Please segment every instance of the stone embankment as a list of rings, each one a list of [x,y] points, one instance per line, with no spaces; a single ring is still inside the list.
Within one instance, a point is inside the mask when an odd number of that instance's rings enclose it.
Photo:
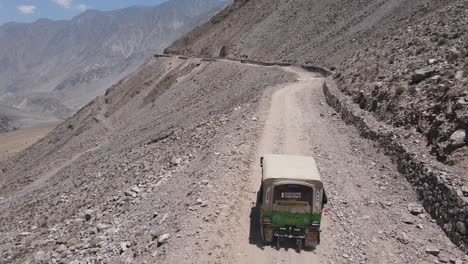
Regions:
[[[402,129],[395,128],[378,121],[367,112],[361,109],[337,89],[336,85],[330,77],[323,85],[323,90],[329,104],[339,113],[344,121],[355,126],[359,131],[362,136],[378,143],[388,156],[389,155],[397,166],[399,170],[415,188],[420,198],[425,209],[434,219],[452,241],[464,251],[468,253],[468,234],[467,230],[468,210],[468,192],[467,185],[463,186],[463,182],[447,172],[448,170],[434,163],[424,155],[420,155],[418,149],[404,138],[404,131],[399,131]]]

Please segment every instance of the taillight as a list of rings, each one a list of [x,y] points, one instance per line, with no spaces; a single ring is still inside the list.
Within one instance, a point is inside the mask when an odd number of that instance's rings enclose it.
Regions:
[[[317,222],[315,221],[311,223],[311,229],[319,229],[320,227],[320,222]]]
[[[263,217],[262,219],[262,223],[265,225],[270,225],[271,223],[271,219],[266,217]]]
[[[265,242],[270,243],[273,241],[273,229],[269,228],[266,228],[264,231],[264,236]]]

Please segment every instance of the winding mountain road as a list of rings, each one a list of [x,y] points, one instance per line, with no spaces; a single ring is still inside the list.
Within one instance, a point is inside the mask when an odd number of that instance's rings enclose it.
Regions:
[[[384,155],[374,143],[362,138],[353,126],[347,125],[338,117],[334,110],[325,103],[326,99],[322,90],[325,79],[319,74],[292,66],[265,66],[260,64],[226,60],[233,64],[246,64],[250,67],[235,67],[240,71],[256,71],[255,67],[275,67],[275,74],[293,73],[297,80],[264,89],[258,110],[254,108],[241,117],[250,121],[249,125],[255,123],[247,116],[252,114],[258,118],[248,142],[255,142],[256,153],[248,156],[250,161],[246,158],[242,172],[249,173],[231,175],[230,184],[224,184],[216,196],[232,194],[232,205],[222,200],[219,215],[216,222],[203,222],[198,228],[210,228],[200,239],[194,226],[188,226],[186,236],[181,230],[180,237],[191,243],[180,251],[175,250],[176,243],[181,243],[176,236],[171,247],[172,253],[185,261],[176,261],[172,263],[186,263],[190,257],[190,263],[375,263],[432,263],[439,261],[438,257],[426,253],[425,248],[430,247],[438,249],[441,257],[460,257],[463,253],[453,245],[433,220],[423,213],[418,216],[410,214],[408,206],[421,206],[413,187],[399,173],[388,157]],[[265,153],[291,154],[312,156],[316,159],[329,200],[326,207],[329,211],[323,214],[321,244],[313,251],[296,252],[294,243],[283,243],[280,251],[260,241],[258,212],[255,203],[261,179],[259,160]],[[67,160],[46,172],[36,174],[34,179],[6,197],[0,204],[4,211],[13,205],[12,200],[23,204],[31,195],[48,191],[58,179],[62,171],[78,163],[101,148],[115,144],[111,137],[118,129],[115,120],[106,117],[106,106],[101,102],[102,107],[95,112],[93,120],[106,131],[100,137],[99,143],[75,153]],[[190,63],[210,65],[213,60],[185,58],[183,63]],[[183,182],[191,177],[184,171],[175,179]],[[148,212],[154,210],[154,200],[146,200]],[[188,215],[183,210],[173,220],[179,221]],[[143,97],[159,86],[155,85],[142,92]],[[139,207],[134,207],[134,214],[146,213]],[[129,237],[132,227],[125,230],[125,240]],[[204,209],[218,215],[211,205]],[[159,199],[164,193],[154,193],[153,199]],[[250,146],[243,152],[238,152],[244,155],[251,153]],[[139,231],[134,237],[135,241],[142,237]],[[144,259],[153,260],[150,256],[142,255]],[[159,80],[165,80],[166,75],[162,74]],[[229,162],[238,162],[228,156]],[[193,169],[198,172],[200,168],[194,165]],[[184,250],[193,255],[183,255]],[[177,199],[185,199],[185,193]],[[123,224],[129,218],[121,218]],[[231,65],[222,64],[229,70]],[[161,172],[156,170],[152,174]]]
[[[323,78],[320,78],[318,74],[309,72],[295,67],[287,67],[286,70],[298,75],[298,82],[291,83],[279,88],[273,95],[269,113],[268,112],[262,137],[258,145],[257,157],[254,159],[258,161],[264,153],[303,155],[314,156],[313,150],[309,148],[308,142],[313,134],[306,130],[309,128],[306,125],[310,117],[301,101],[307,97],[311,96],[310,91],[315,90],[320,91],[323,83]],[[239,243],[237,248],[233,250],[239,253],[241,258],[238,261],[248,263],[320,263],[320,257],[314,252],[296,252],[294,243],[289,244],[285,244],[283,248],[277,250],[270,246],[262,247],[259,236],[259,231],[254,227],[250,230],[251,223],[250,212],[244,213],[241,224],[242,228],[242,233],[244,237],[249,237],[257,243]],[[259,189],[261,181],[261,168],[254,162],[251,175],[254,189]],[[252,231],[256,233],[249,234]]]
[[[424,253],[424,248],[429,245],[446,250],[445,254],[458,251],[441,230],[429,217],[415,217],[408,212],[408,205],[419,205],[417,196],[412,187],[399,173],[389,158],[379,151],[372,142],[361,138],[353,126],[346,125],[326,103],[326,99],[322,90],[325,79],[319,74],[296,67],[281,67],[284,71],[294,73],[297,77],[295,82],[280,85],[266,91],[264,98],[270,98],[269,93],[274,92],[270,100],[265,99],[259,115],[264,123],[263,131],[257,145],[257,153],[252,159],[250,197],[239,204],[241,215],[238,223],[239,227],[233,235],[232,247],[226,252],[227,262],[235,263],[405,263],[412,261],[419,263],[425,263],[434,257]],[[279,250],[261,243],[258,227],[258,213],[254,204],[261,181],[261,171],[258,160],[265,153],[291,154],[312,156],[316,158],[327,193],[331,199],[326,206],[331,212],[323,214],[321,244],[313,251],[296,252],[294,243],[286,244]],[[415,224],[406,224],[401,219],[409,219]]]

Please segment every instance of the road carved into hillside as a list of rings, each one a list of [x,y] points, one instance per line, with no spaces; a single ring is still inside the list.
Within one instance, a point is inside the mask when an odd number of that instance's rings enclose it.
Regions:
[[[281,67],[284,71],[295,73],[298,81],[273,87],[265,92],[265,97],[274,89],[270,102],[264,102],[262,107],[265,122],[253,161],[250,174],[251,186],[248,197],[240,201],[238,226],[232,237],[232,245],[226,254],[231,263],[406,263],[416,255],[423,253],[428,241],[437,248],[455,252],[456,248],[451,243],[440,228],[427,217],[416,217],[410,214],[407,207],[419,205],[417,196],[410,183],[401,177],[389,158],[362,138],[353,127],[347,127],[336,115],[335,111],[326,104],[322,89],[324,80],[319,74],[307,71],[298,67]],[[316,158],[330,200],[326,207],[331,209],[330,213],[323,214],[321,244],[313,251],[296,252],[294,243],[286,244],[278,251],[271,246],[261,243],[258,228],[259,222],[258,215],[255,211],[256,192],[260,188],[261,178],[260,157],[267,153],[290,154],[312,156]],[[410,219],[411,223],[417,224],[422,231],[414,231],[414,226],[402,223],[402,219]],[[424,261],[429,261],[431,255],[423,255]]]
[[[309,72],[295,67],[287,67],[285,69],[298,75],[297,82],[282,85],[273,95],[269,112],[266,121],[262,137],[258,147],[257,156],[255,157],[251,175],[251,180],[254,190],[259,190],[261,179],[261,171],[257,162],[263,154],[268,153],[306,155],[313,156],[312,151],[308,147],[307,142],[313,134],[306,131],[307,127],[303,126],[310,117],[306,114],[298,99],[304,92],[313,89],[320,90],[323,82],[323,78],[317,78],[318,74]],[[255,228],[252,230],[251,225],[257,224],[255,220],[251,224],[251,210],[250,206],[244,210],[241,219],[241,232],[239,236],[240,241],[235,244],[232,254],[239,258],[235,262],[249,263],[320,263],[319,256],[314,252],[296,252],[293,242],[291,246],[285,243],[286,248],[282,248],[278,251],[269,245],[262,247],[258,237],[259,233]],[[245,239],[250,236],[251,243],[246,243]]]
[[[259,108],[253,107],[234,120],[242,122],[247,120],[249,125],[254,124],[249,136],[236,151],[236,155],[245,155],[242,168],[229,175],[230,184],[219,185],[221,192],[211,192],[212,196],[233,194],[218,204],[208,199],[208,206],[196,213],[199,221],[198,229],[186,218],[187,226],[179,220],[186,217],[185,210],[189,210],[191,202],[182,203],[186,193],[176,193],[176,199],[163,192],[155,192],[142,208],[138,206],[131,209],[131,218],[121,218],[116,223],[123,224],[124,239],[137,241],[141,249],[147,250],[145,239],[140,235],[147,231],[136,232],[129,221],[147,219],[147,212],[153,212],[158,199],[165,196],[179,203],[174,208],[174,221],[184,227],[176,230],[167,246],[162,246],[164,250],[171,248],[171,257],[181,257],[175,263],[243,263],[404,263],[412,262],[431,263],[438,261],[436,256],[426,253],[424,248],[431,246],[440,251],[441,257],[461,255],[439,228],[421,209],[419,215],[414,215],[408,210],[408,206],[421,206],[412,187],[400,174],[390,160],[371,143],[361,138],[353,126],[347,126],[325,102],[323,87],[324,78],[320,74],[307,71],[300,67],[229,61],[236,68],[261,71],[265,67],[276,68],[275,74],[284,75],[279,69],[295,75],[297,80],[264,88]],[[260,241],[258,212],[255,207],[256,195],[260,185],[261,173],[259,158],[267,153],[306,155],[315,157],[330,201],[325,207],[331,211],[323,215],[321,243],[315,251],[296,252],[295,243],[284,243],[279,251],[269,245],[265,245]],[[24,186],[7,200],[0,203],[12,201],[11,209],[35,194],[41,199],[52,188],[67,193],[62,189],[57,189],[55,185],[62,175],[72,171],[76,165],[99,166],[91,161],[120,141],[114,141],[116,133],[122,133],[117,118],[106,118],[106,105],[102,98],[97,98],[99,105],[92,116],[98,137],[91,133],[88,145],[73,149],[69,159],[53,160],[50,164],[57,166],[30,176],[36,180]],[[192,182],[190,170],[185,170],[166,177],[160,184],[172,181],[178,186],[187,179]],[[234,165],[239,161],[231,155],[224,157],[225,165],[216,161],[216,166]],[[117,242],[108,245],[118,246],[123,237],[109,235],[109,241]],[[210,218],[202,217],[204,212],[212,212],[207,216],[218,215],[217,221],[210,225]],[[99,252],[97,256],[114,256],[113,249],[104,247],[107,253]],[[185,239],[185,247],[177,248],[178,238]],[[205,165],[203,158],[199,164],[195,159],[193,169],[199,170],[199,165]],[[205,190],[217,184],[214,178],[206,186]],[[155,261],[148,255],[141,255],[141,260]],[[220,136],[230,136],[231,130],[225,130]],[[154,224],[154,220],[145,220],[148,227]],[[162,171],[156,169],[150,173],[155,176]],[[185,190],[192,195],[192,184]],[[250,145],[255,146],[256,154],[252,154]],[[171,146],[185,146],[178,141]],[[110,160],[128,162],[127,158]],[[127,135],[134,136],[135,130],[130,130]],[[228,145],[225,151],[231,151],[233,145]],[[190,58],[195,62],[200,62],[201,58]],[[162,254],[155,257],[159,260],[164,259]],[[147,90],[158,89],[156,84]],[[172,227],[164,227],[169,234]],[[206,152],[206,157],[216,158],[210,156],[211,152]],[[216,141],[224,144],[223,137]],[[213,170],[206,170],[210,177]],[[184,201],[194,200],[192,196]],[[147,188],[149,193],[154,189]],[[177,120],[185,120],[185,116]]]

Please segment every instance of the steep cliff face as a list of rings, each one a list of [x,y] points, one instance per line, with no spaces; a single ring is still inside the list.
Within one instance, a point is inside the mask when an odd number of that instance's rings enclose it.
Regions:
[[[197,28],[174,43],[166,49],[166,53],[171,53],[204,56],[221,56],[255,59],[265,61],[283,61],[303,64],[308,63],[330,66],[335,66],[343,57],[351,54],[362,46],[366,46],[370,39],[378,36],[391,34],[392,29],[406,24],[415,19],[452,1],[419,0],[413,1],[398,0],[394,1],[376,0],[353,1],[345,0],[334,1],[312,0],[284,1],[278,0],[238,0],[213,18],[207,23]]]
[[[214,0],[174,0],[154,7],[132,7],[120,10],[103,12],[94,10],[87,11],[68,21],[54,21],[43,19],[31,24],[15,23],[8,23],[0,27],[0,103],[32,113],[39,112],[46,116],[62,118],[79,109],[94,97],[101,94],[110,86],[134,70],[152,54],[159,52],[173,41],[199,24],[204,22],[222,8],[225,2]]]

